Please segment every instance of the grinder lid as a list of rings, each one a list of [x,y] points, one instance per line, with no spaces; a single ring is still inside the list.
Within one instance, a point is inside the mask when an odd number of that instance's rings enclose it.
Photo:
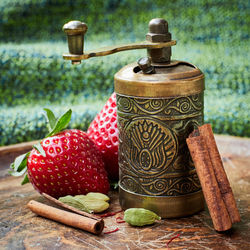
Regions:
[[[166,63],[152,64],[154,68],[154,72],[151,74],[145,74],[138,65],[137,63],[133,63],[123,67],[120,71],[115,74],[115,92],[122,95],[127,95],[141,97],[159,97],[157,98],[176,96],[184,96],[201,93],[205,88],[204,83],[204,75],[195,65],[182,61],[171,61],[170,63]]]

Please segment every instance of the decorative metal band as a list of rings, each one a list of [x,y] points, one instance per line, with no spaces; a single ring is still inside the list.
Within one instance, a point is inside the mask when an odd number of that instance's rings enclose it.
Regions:
[[[175,196],[151,196],[147,195],[139,194],[123,189],[119,182],[119,198],[120,204],[123,210],[133,207],[142,207],[149,210],[153,211],[157,214],[162,218],[173,218],[186,216],[191,215],[198,212],[204,208],[204,201],[203,194],[201,190],[197,192],[191,193],[185,195]]]
[[[203,123],[203,93],[194,95],[162,99],[153,99],[122,96],[117,93],[117,107],[119,134],[119,156],[120,178],[120,184],[124,189],[138,194],[151,195],[177,196],[199,191],[200,187],[199,181],[190,157],[185,140],[192,130]]]
[[[117,103],[119,112],[129,115],[136,115],[134,114],[140,115],[161,116],[166,117],[169,119],[173,120],[182,118],[183,119],[190,117],[192,117],[203,114],[203,99],[201,95],[202,94],[198,94],[189,96],[184,96],[172,98],[164,99],[136,98],[124,96],[118,94]]]

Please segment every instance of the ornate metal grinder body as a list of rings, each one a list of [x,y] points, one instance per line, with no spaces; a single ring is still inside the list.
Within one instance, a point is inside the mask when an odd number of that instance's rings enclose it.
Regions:
[[[78,63],[82,60],[95,56],[102,56],[125,50],[147,48],[148,57],[142,58],[136,63],[129,64],[115,74],[115,89],[117,100],[117,111],[119,134],[119,197],[122,208],[141,207],[154,211],[163,218],[180,217],[190,215],[203,209],[203,197],[198,178],[185,141],[189,134],[194,128],[203,124],[203,109],[204,75],[197,67],[187,62],[171,60],[171,46],[175,45],[176,41],[171,40],[171,35],[168,31],[168,23],[163,19],[158,18],[150,21],[149,28],[145,42],[107,48],[85,54],[83,52],[83,35],[87,29],[86,25],[77,21],[70,22],[63,27],[68,36],[70,54],[64,55],[64,59],[72,60],[72,63]],[[82,30],[81,39],[79,37],[79,30]]]

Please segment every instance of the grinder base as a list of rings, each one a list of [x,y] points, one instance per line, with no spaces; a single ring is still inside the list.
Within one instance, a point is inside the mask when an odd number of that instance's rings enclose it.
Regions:
[[[204,199],[202,191],[194,192],[196,193],[191,193],[186,195],[174,196],[153,196],[138,194],[126,190],[122,188],[119,183],[119,198],[120,204],[123,210],[130,208],[144,208],[152,211],[162,218],[172,218],[183,217],[191,215],[196,213],[204,209]]]

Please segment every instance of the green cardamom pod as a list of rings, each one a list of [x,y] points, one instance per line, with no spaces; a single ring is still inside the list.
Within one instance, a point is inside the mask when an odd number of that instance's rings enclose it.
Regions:
[[[86,197],[86,195],[77,195],[73,197],[77,199],[77,200],[82,202]]]
[[[103,195],[103,196],[98,193],[93,193],[90,195],[78,195],[74,196],[68,195],[64,197],[60,197],[59,200],[60,201],[64,203],[80,210],[83,211],[90,213],[99,213],[104,211],[109,207],[109,203],[104,200],[110,199],[105,195]]]
[[[87,197],[95,199],[102,200],[108,202],[110,200],[108,196],[104,194],[96,192],[90,192],[85,196]]]
[[[90,198],[86,196],[85,197],[77,198],[86,208],[94,212],[95,213],[99,213],[104,211],[109,208],[109,203],[103,200]]]
[[[129,208],[131,209],[127,209],[124,213],[124,220],[128,223],[133,226],[141,226],[153,224],[156,221],[154,220],[159,220],[162,218],[158,216],[158,215],[151,211],[143,208]]]
[[[77,199],[74,197],[70,195],[66,195],[68,196],[60,197],[58,200],[68,205],[78,209],[82,211],[89,212],[87,213],[92,213],[93,211],[87,207],[85,205],[81,200]]]

